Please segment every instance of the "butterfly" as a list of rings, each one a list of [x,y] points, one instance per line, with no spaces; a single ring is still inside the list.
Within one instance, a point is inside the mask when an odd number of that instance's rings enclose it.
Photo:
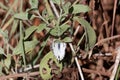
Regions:
[[[64,57],[65,55],[66,43],[58,41],[53,41],[52,43],[52,47],[51,45],[53,53],[57,59],[57,60],[61,61]]]

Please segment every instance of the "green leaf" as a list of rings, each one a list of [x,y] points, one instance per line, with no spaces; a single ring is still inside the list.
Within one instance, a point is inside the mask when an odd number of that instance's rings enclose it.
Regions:
[[[11,28],[10,36],[14,33],[15,33],[16,30],[18,26],[18,20],[14,20]]]
[[[22,50],[21,52],[22,48],[21,50],[21,44],[22,44],[20,40],[19,42],[15,48],[13,50],[13,54],[16,55],[22,54]]]
[[[66,37],[61,41],[66,42],[72,42],[72,38],[70,37]]]
[[[60,5],[61,1],[62,0],[52,0],[52,2],[57,4]]]
[[[2,76],[3,75],[2,70],[3,66],[1,64],[0,67],[0,76]]]
[[[88,22],[82,18],[80,18],[79,21],[80,23],[84,28],[86,32],[86,35],[88,39],[87,40],[89,41],[87,41],[90,49],[95,45],[96,41],[96,35],[94,30]]]
[[[23,20],[28,20],[29,18],[29,14],[26,12],[19,12],[21,13],[17,13],[14,15],[14,19],[15,18]]]
[[[27,53],[31,51],[33,51],[33,50],[39,42],[37,39],[35,39],[31,41],[25,41],[24,43],[25,49],[25,53]]]
[[[7,43],[9,38],[8,37],[8,31],[7,30],[3,31],[4,30],[0,29],[0,33],[3,37],[3,39],[5,42],[6,43]]]
[[[43,23],[41,24],[37,27],[37,31],[38,33],[47,28],[46,26],[47,25]]]
[[[31,36],[37,29],[37,26],[33,26],[29,27],[29,28],[25,30],[25,35],[24,40],[25,40]]]
[[[31,4],[31,9],[32,9],[38,8],[38,0],[29,0],[30,6]]]
[[[68,2],[67,3],[66,2],[64,6],[62,6],[65,13],[66,14],[68,14],[69,10],[69,8],[71,4],[72,3]]]
[[[76,4],[72,6],[69,10],[69,12],[75,14],[83,12],[84,13],[90,11],[90,8],[86,5],[80,4]]]
[[[67,32],[67,30],[69,27],[69,25],[64,25],[57,27],[57,26],[50,31],[50,34],[54,36],[58,36],[58,37],[62,35],[66,30]]]
[[[8,54],[6,60],[5,58],[4,63],[8,69],[10,68],[11,60],[11,56],[12,55]]]
[[[4,52],[3,48],[0,47],[0,54],[4,54]]]
[[[58,62],[54,55],[53,54],[51,50],[50,52],[45,55],[42,59],[40,63],[39,72],[40,72],[40,76],[45,80],[47,80],[53,77],[53,75],[51,75],[51,73],[52,67],[51,69],[50,64],[48,64],[50,60],[53,60],[58,68],[59,68],[57,72],[61,72],[62,68],[62,63]],[[56,74],[57,74],[57,73],[56,72]]]
[[[41,24],[38,26],[32,26],[25,30],[25,35],[24,40],[25,40],[31,36],[35,31],[39,33],[40,32],[44,29],[46,28],[46,24]]]
[[[28,53],[32,51],[38,43],[39,42],[35,39],[31,41],[25,41],[24,43],[25,53]],[[13,50],[13,54],[16,55],[24,53],[22,51],[21,43],[20,40],[18,44]]]

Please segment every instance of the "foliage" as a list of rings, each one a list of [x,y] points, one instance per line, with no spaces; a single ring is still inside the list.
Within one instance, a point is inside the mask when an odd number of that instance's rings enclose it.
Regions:
[[[53,73],[52,73],[52,70],[54,70],[54,68],[52,67],[52,65],[55,65],[56,67],[58,67],[58,70],[56,70],[55,74],[58,74],[62,70],[62,63],[59,63],[53,54],[53,52],[51,51],[45,55],[41,61],[39,70],[40,69],[40,74],[43,79],[45,80],[45,79],[49,79],[52,78],[53,75],[52,75]],[[52,74],[51,73],[52,73]]]
[[[2,29],[0,29],[0,33],[4,39],[4,48],[0,47],[0,54],[5,56],[5,58],[3,58],[2,57],[1,62],[3,61],[5,65],[7,70],[5,70],[9,73],[10,68],[17,65],[17,63],[24,62],[20,64],[20,68],[25,67],[30,63],[34,64],[32,65],[34,66],[39,59],[44,55],[43,52],[44,49],[47,45],[48,40],[52,39],[49,37],[51,37],[55,40],[59,40],[64,42],[67,43],[71,43],[73,42],[73,38],[72,37],[73,33],[72,30],[74,26],[72,26],[68,23],[77,21],[78,22],[83,26],[85,31],[86,41],[85,46],[86,44],[85,50],[90,50],[95,44],[96,40],[96,36],[95,32],[88,22],[84,19],[83,18],[79,18],[77,14],[86,13],[89,11],[90,11],[90,9],[87,5],[79,4],[71,4],[68,0],[68,2],[63,1],[65,0],[52,0],[54,4],[55,4],[58,6],[59,10],[59,18],[56,18],[53,11],[49,6],[51,5],[49,3],[48,5],[48,0],[44,0],[45,4],[47,4],[45,8],[40,15],[38,8],[38,6],[39,0],[29,0],[30,8],[29,8],[24,11],[22,10],[23,6],[21,5],[17,11],[14,11],[13,8],[8,8],[10,7],[5,6],[1,3],[0,2],[0,7],[4,9],[9,10],[6,16],[6,17],[9,15],[13,15],[11,18],[11,19],[8,24],[12,24],[11,31],[9,35],[7,32]],[[39,65],[40,67],[39,68],[40,76],[44,79],[49,79],[53,77],[53,75],[51,75],[52,67],[50,67],[51,64],[48,65],[48,63],[52,60],[59,69],[54,73],[57,74],[62,71],[63,67],[64,67],[62,64],[63,62],[60,63],[54,56],[52,51],[45,53],[45,55],[41,60]],[[25,21],[32,21],[36,18],[37,18],[41,19],[42,23],[40,23],[37,27],[36,25],[32,25],[26,28],[24,24]],[[40,48],[38,53],[36,54],[39,54],[34,56],[38,56],[36,57],[32,56],[35,58],[31,61],[27,61],[27,58],[31,56],[26,56],[28,55],[26,54],[34,55],[34,51],[34,50],[39,43],[42,45],[39,45]],[[45,37],[42,42],[39,41],[35,35],[35,33],[39,33],[43,31],[45,31]],[[17,43],[14,48],[9,42],[13,35],[16,36],[13,38],[17,39],[18,43]],[[0,73],[4,73],[2,71],[2,68],[5,66],[0,66]],[[2,27],[4,23],[5,25],[6,18],[5,18],[2,23],[1,25]],[[15,0],[14,4],[15,4],[19,1],[17,0]],[[67,16],[70,15],[70,17],[69,18],[65,17]],[[5,50],[9,52],[6,53],[4,52]],[[14,60],[14,63],[10,62],[13,60]],[[78,45],[74,45],[78,47],[80,46]],[[15,59],[13,59],[11,58],[15,57]],[[22,5],[22,0],[21,1],[20,5],[21,3]],[[14,7],[16,5],[13,5],[13,6]],[[42,70],[45,69],[45,71]],[[17,57],[19,56],[20,58]],[[18,59],[17,61],[15,60]]]

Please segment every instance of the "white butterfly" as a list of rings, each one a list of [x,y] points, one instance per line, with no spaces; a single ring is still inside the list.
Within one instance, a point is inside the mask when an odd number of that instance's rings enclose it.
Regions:
[[[55,41],[53,41],[52,45],[52,49],[53,53],[58,60],[61,61],[64,57],[65,55],[66,43],[62,42],[57,41],[59,42]]]

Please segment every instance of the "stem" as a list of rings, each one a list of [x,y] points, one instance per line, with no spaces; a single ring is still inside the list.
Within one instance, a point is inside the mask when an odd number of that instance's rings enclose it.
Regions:
[[[115,62],[114,67],[114,68],[110,77],[110,80],[114,80],[117,70],[119,65],[120,59],[120,48],[119,46],[116,50],[117,53]]]
[[[120,38],[120,35],[114,35],[116,36],[109,37],[101,40],[94,45],[96,46],[100,44],[113,39]]]
[[[2,27],[6,20],[9,15],[10,13],[11,15],[11,11],[13,14],[13,10],[12,10],[15,5],[17,4],[18,0],[15,0],[13,4],[8,11],[4,19],[3,19],[1,24],[0,27]]]
[[[1,75],[0,80],[3,80],[13,78],[22,77],[27,75],[28,76],[34,76],[39,75],[39,71],[35,72],[25,73],[21,73],[11,74],[7,76],[2,76]]]
[[[60,17],[55,6],[52,1],[53,0],[49,0],[52,8],[53,8],[53,10],[57,18],[59,18]]]
[[[9,25],[13,22],[14,18],[13,17],[9,19],[9,20],[2,28],[3,32],[8,26],[9,28]]]
[[[75,57],[75,61],[77,65],[80,76],[81,76],[81,80],[84,80],[83,73],[82,75],[82,70],[79,64],[77,57]],[[75,55],[75,51],[72,44],[70,42],[69,44],[71,49],[74,55]]]
[[[84,79],[81,68],[78,61],[77,57],[75,57],[75,61],[77,65],[79,71],[80,77],[81,75],[81,80],[85,80]],[[58,19],[61,17],[59,15],[56,8],[51,0],[50,1],[51,7],[52,7],[55,14]],[[75,51],[72,44],[70,42],[69,44],[71,49],[73,53],[74,55],[75,53]]]
[[[115,80],[118,80],[119,76],[120,69],[120,65],[119,64],[118,70],[116,74]]]
[[[54,15],[49,4],[48,0],[45,0],[45,6],[47,10],[47,11],[49,14],[47,15],[51,16],[55,16]]]
[[[116,8],[117,4],[117,0],[115,0],[114,5],[113,16],[112,23],[112,27],[111,36],[113,36],[114,28],[115,20]]]
[[[20,44],[22,48],[21,51],[22,49],[22,56],[24,64],[25,68],[26,67],[26,63],[25,54],[25,50],[24,43],[23,38],[24,40],[23,35],[23,30],[22,29],[23,25],[21,21],[20,22],[20,40],[21,44]]]
[[[47,21],[40,15],[38,11],[35,12],[37,13],[39,18],[43,20],[46,24],[49,24],[48,21]]]

